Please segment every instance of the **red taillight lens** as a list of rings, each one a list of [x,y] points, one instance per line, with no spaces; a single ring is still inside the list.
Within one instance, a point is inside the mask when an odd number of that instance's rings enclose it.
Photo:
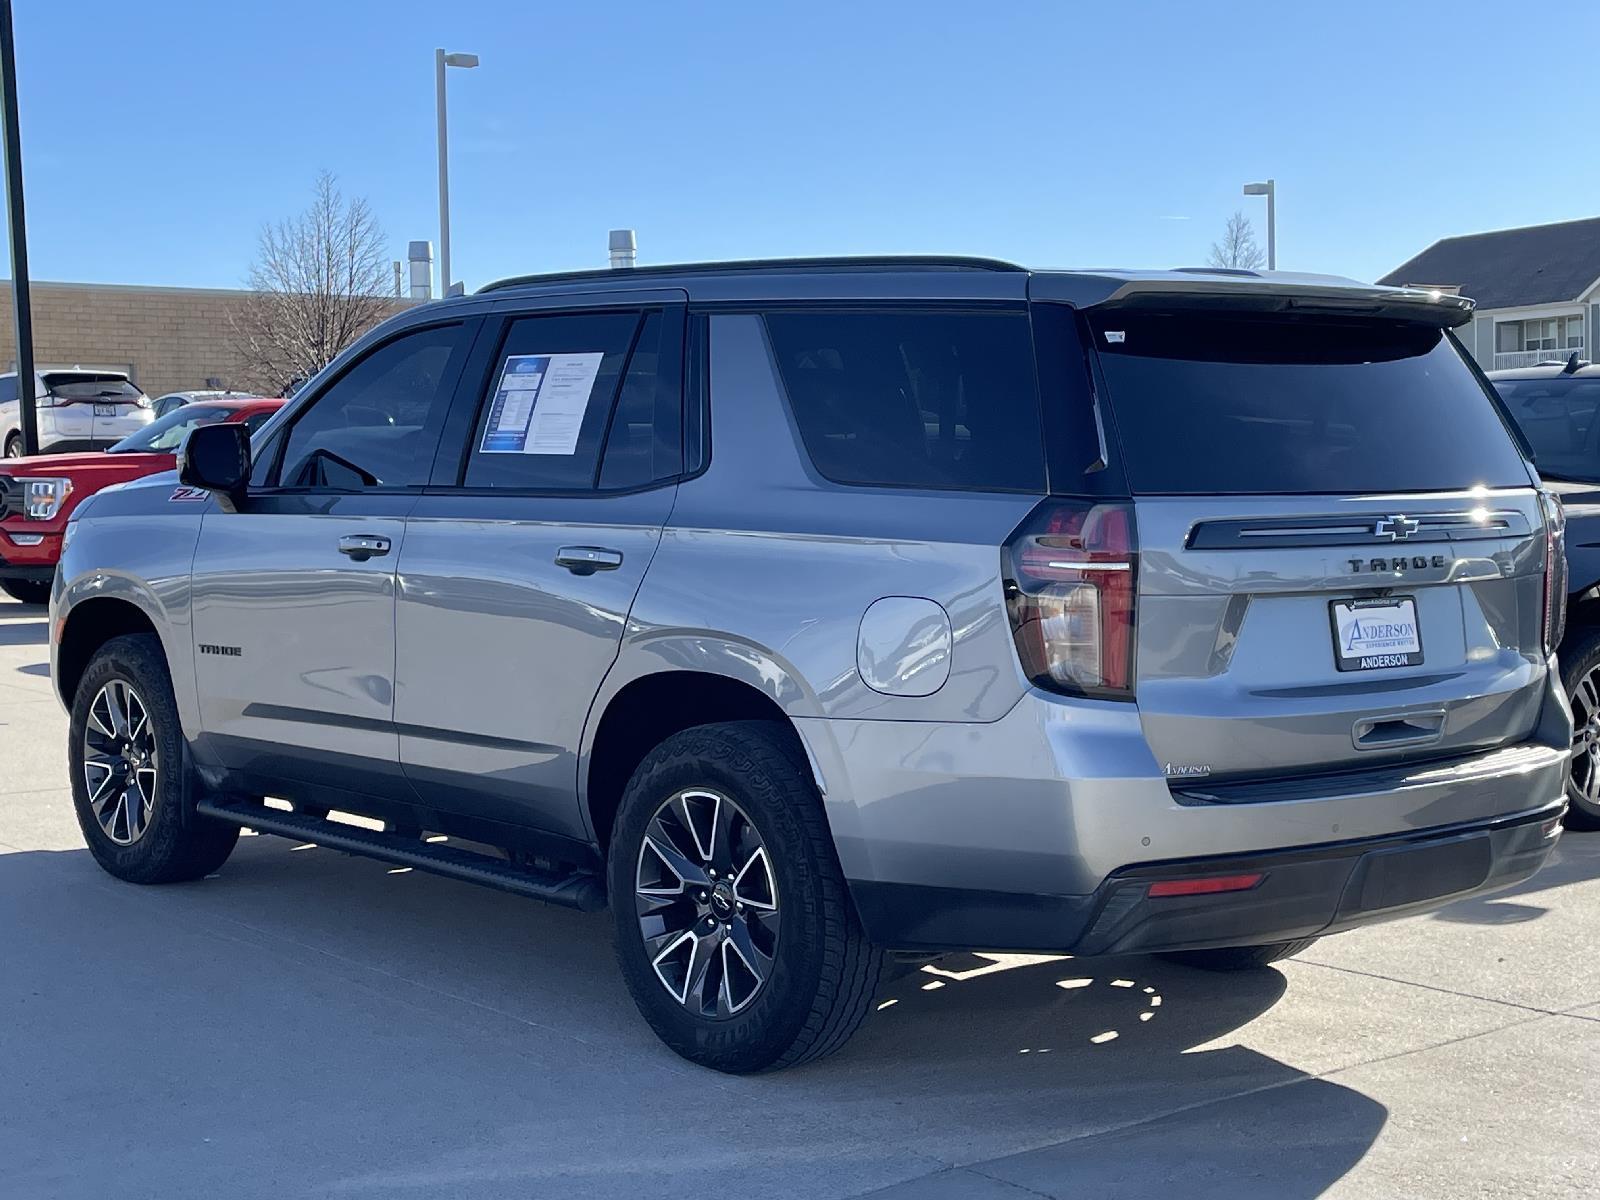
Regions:
[[[1006,545],[1003,566],[1008,607],[1021,666],[1033,683],[1060,692],[1128,699],[1133,695],[1133,654],[1136,560],[1134,519],[1130,505],[1049,500],[1036,509]]]
[[[1546,538],[1546,558],[1544,576],[1544,594],[1543,617],[1544,647],[1547,653],[1553,653],[1559,645],[1564,634],[1568,585],[1568,577],[1565,554],[1565,515],[1560,499],[1552,492],[1541,490],[1540,495]]]

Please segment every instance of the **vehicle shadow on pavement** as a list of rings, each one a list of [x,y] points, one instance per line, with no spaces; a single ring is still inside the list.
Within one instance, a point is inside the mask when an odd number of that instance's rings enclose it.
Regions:
[[[47,645],[48,621],[45,609],[16,605],[0,609],[0,646]]]
[[[1192,1197],[1315,1198],[1362,1158],[1388,1117],[1376,1100],[1239,1044],[1233,1034],[1277,1004],[1287,985],[1277,970],[1218,977],[1149,958],[1086,960],[953,955],[884,985],[863,1031],[835,1058],[781,1074],[733,1079],[688,1065],[663,1049],[634,1011],[612,960],[608,921],[279,839],[248,836],[219,875],[194,885],[139,889],[103,877],[85,850],[0,854],[0,1013],[1,1162],[24,1194],[298,1195],[633,1196],[698,1189],[709,1171],[736,1164],[743,1193],[839,1198],[904,1184],[903,1196],[1012,1195],[998,1179],[1046,1195],[1143,1196],[1170,1184]],[[680,1115],[710,1111],[734,1116],[685,1138]]]
[[[1458,923],[1496,925],[1515,924],[1537,920],[1550,910],[1542,905],[1521,902],[1517,899],[1567,885],[1600,878],[1600,832],[1564,832],[1550,859],[1534,876],[1510,888],[1484,896],[1461,901],[1443,908],[1432,914],[1430,919]]]

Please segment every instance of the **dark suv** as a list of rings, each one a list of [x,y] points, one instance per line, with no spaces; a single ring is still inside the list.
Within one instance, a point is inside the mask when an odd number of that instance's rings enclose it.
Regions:
[[[1569,622],[1558,652],[1563,680],[1573,710],[1575,727],[1567,825],[1580,829],[1600,829],[1600,419],[1600,365],[1581,361],[1574,354],[1569,360],[1489,373],[1534,458],[1540,475],[1561,498],[1569,526],[1566,557]]]

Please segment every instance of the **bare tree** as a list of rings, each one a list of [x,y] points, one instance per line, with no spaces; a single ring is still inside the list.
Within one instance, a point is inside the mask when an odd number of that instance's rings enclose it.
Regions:
[[[1265,265],[1265,256],[1257,244],[1250,220],[1241,212],[1236,211],[1229,219],[1222,240],[1212,244],[1208,260],[1210,266],[1226,268],[1259,269]]]
[[[240,366],[250,385],[271,394],[312,376],[373,325],[393,311],[385,237],[364,198],[344,199],[333,175],[325,171],[318,176],[311,205],[295,218],[262,227],[256,260],[247,276],[251,294],[230,313]]]

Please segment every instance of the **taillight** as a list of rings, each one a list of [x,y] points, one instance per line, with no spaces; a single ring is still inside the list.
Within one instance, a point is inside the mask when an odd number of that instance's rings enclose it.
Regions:
[[[1122,699],[1133,698],[1136,544],[1133,512],[1129,505],[1053,499],[1040,504],[1008,542],[1003,551],[1004,590],[1022,670],[1035,684],[1058,692]]]
[[[1544,648],[1547,653],[1553,653],[1560,643],[1564,634],[1568,585],[1568,575],[1565,553],[1565,516],[1560,498],[1552,492],[1541,489],[1539,494],[1543,511],[1546,545],[1543,616]]]

